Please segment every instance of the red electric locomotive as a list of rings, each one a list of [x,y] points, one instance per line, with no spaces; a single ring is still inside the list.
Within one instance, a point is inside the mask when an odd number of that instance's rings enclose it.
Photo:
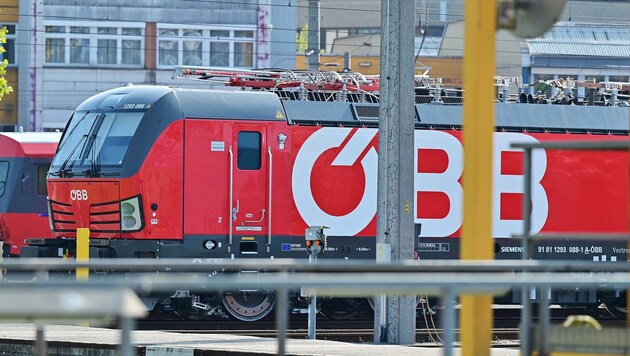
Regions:
[[[180,69],[177,73],[210,81],[227,79],[227,85],[248,90],[195,90],[157,86],[125,86],[95,95],[80,105],[70,119],[48,174],[50,221],[56,240],[39,241],[32,253],[43,257],[65,249],[71,249],[76,228],[90,228],[96,257],[277,258],[306,258],[304,232],[307,226],[327,226],[328,244],[324,258],[365,259],[375,258],[378,97],[378,80],[327,73],[266,71],[230,72],[207,69]],[[494,233],[497,258],[520,258],[520,241],[509,238],[522,232],[522,152],[511,147],[511,143],[568,140],[627,140],[629,110],[625,107],[512,103],[497,103],[494,166]],[[628,157],[626,153],[538,150],[533,153],[532,178],[532,232],[628,232]],[[462,186],[463,156],[460,97],[420,84],[417,93],[414,165],[416,249],[419,258],[458,258],[462,215]],[[179,292],[172,302],[183,314],[202,316],[220,309],[241,320],[259,320],[274,307],[273,291],[225,293],[221,298]],[[606,241],[542,243],[535,248],[536,258],[553,259],[626,260],[625,246]],[[600,303],[602,295],[573,291],[552,296],[552,303]]]
[[[46,184],[46,175],[62,133],[6,132],[0,134],[0,251],[3,257],[18,256],[27,238],[52,238],[48,220],[46,197],[47,193]]]

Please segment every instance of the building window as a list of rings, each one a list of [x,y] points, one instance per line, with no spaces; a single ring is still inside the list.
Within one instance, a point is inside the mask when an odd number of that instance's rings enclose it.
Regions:
[[[202,66],[202,41],[200,40],[202,36],[202,30],[183,30],[183,36],[186,37],[183,42],[183,57],[182,64],[186,65],[197,66]]]
[[[253,38],[254,36],[253,31],[245,31],[239,30],[241,31],[234,31],[234,37],[243,38]]]
[[[90,38],[90,27],[85,27],[71,26],[70,29],[70,55],[69,62],[75,64],[89,64]]]
[[[117,41],[116,37],[117,33],[117,29],[110,27],[99,27],[97,30],[98,37],[97,44],[97,64],[107,64],[111,65],[113,64],[117,64]]]
[[[10,67],[16,64],[16,54],[15,50],[16,36],[16,24],[0,24],[0,28],[5,27],[8,31],[6,34],[6,43],[2,44],[2,46],[5,50],[5,52],[0,54],[0,61],[7,60]]]
[[[178,41],[175,39],[178,35],[178,29],[159,29],[158,32],[158,47],[159,65],[163,65],[172,66],[178,64]]]
[[[239,67],[253,67],[253,43],[249,42],[238,42],[234,44],[234,66]]]
[[[45,26],[46,37],[45,60],[46,65],[106,66],[113,66],[122,65],[126,67],[143,67],[144,29],[144,23],[112,22],[107,22],[107,26],[102,26],[100,22],[82,22],[46,21]]]
[[[179,25],[161,24],[158,28],[157,46],[158,50],[158,67],[169,69],[176,65],[236,67],[253,67],[255,48],[255,28],[240,26],[229,29],[214,29],[206,27],[183,28]]]
[[[143,43],[142,39],[143,33],[143,28],[132,28],[122,27],[121,58],[121,64],[126,65],[135,65],[137,66],[142,65]]]
[[[210,35],[211,37],[215,37],[217,39],[225,38],[229,38],[230,36],[230,31],[222,30],[210,30]]]
[[[210,42],[210,57],[209,66],[229,66],[229,42]]]

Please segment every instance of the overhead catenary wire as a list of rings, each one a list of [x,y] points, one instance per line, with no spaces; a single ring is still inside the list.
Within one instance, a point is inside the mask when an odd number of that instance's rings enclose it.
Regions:
[[[344,6],[330,6],[320,5],[320,10],[330,10],[338,13],[346,11],[355,13],[372,13],[376,15],[381,12],[378,6],[380,0],[363,0],[355,2],[358,4],[351,6],[347,5],[353,1],[347,1],[343,2]],[[630,15],[630,4],[624,1],[617,1],[609,0],[607,1],[581,1],[580,4],[585,4],[598,5],[604,2],[608,8],[617,8],[610,11],[623,14],[624,8]],[[449,10],[444,13],[440,11],[434,11],[426,9],[422,11],[416,11],[416,16],[428,15],[435,16],[445,16],[463,19],[463,10],[459,11]],[[256,5],[247,2],[212,0],[178,0],[183,2],[215,4],[246,5],[251,5],[252,10],[256,10]],[[619,19],[629,18],[629,21],[611,21],[610,16],[599,16],[589,13],[589,18],[598,22],[612,24],[630,24],[630,18],[622,15]],[[96,21],[103,20],[101,16],[89,17],[63,16],[56,16],[44,15],[44,17],[60,19],[81,19],[91,21]],[[270,7],[286,7],[307,9],[308,5],[288,4],[269,4]],[[17,13],[9,11],[4,11],[4,15],[17,16],[35,16],[29,13]],[[370,9],[365,6],[370,2],[372,2],[376,5],[374,9]],[[137,20],[129,20],[121,19],[113,20],[108,17],[107,20],[137,22]],[[451,3],[463,3],[463,1],[451,1]],[[377,28],[381,25],[375,22],[374,27]],[[208,23],[205,22],[196,24],[200,25]],[[168,23],[168,21],[159,21],[163,23]],[[572,21],[577,21],[572,16]],[[284,30],[290,30],[285,27]],[[95,7],[103,7],[96,5]]]
[[[347,11],[358,13],[380,13],[379,9],[372,10],[366,6],[362,6],[358,9],[356,4],[367,4],[372,3],[377,4],[379,0],[354,1],[350,0],[343,3],[335,3],[331,1],[325,1],[322,7],[324,10]],[[71,65],[73,69],[92,69],[97,68],[101,69],[116,68],[115,65],[106,65],[80,64],[78,65],[66,63],[62,63],[56,64],[46,63],[45,66],[60,68]],[[237,1],[187,0],[179,0],[182,2],[202,4],[207,3],[223,4],[242,5],[253,5],[249,2]],[[43,15],[44,21],[52,19],[56,19],[96,21],[101,21],[103,17],[51,16]],[[302,5],[295,1],[288,2],[281,4],[269,4],[273,7],[281,7],[288,6],[305,10],[308,6]],[[630,7],[627,2],[618,1],[614,2],[608,1],[606,4],[622,11]],[[445,13],[430,9],[424,11],[433,16],[440,15],[457,16],[458,12],[450,9]],[[516,54],[516,51],[505,50],[496,52],[503,54]],[[121,19],[110,19],[112,21],[138,23],[138,21],[133,21]],[[270,43],[285,44],[294,43],[291,41],[270,41]],[[581,1],[582,4],[600,4],[600,2],[594,1]],[[293,52],[279,53],[282,56],[291,56],[296,54]],[[103,82],[96,80],[92,80],[80,81],[76,82],[92,83]],[[276,30],[289,30],[293,31],[296,29],[290,28],[276,28]],[[20,35],[19,33],[15,44],[23,45],[23,42],[19,42]],[[143,65],[136,67],[129,67],[129,69],[144,69]],[[448,36],[444,38],[457,40],[460,38]],[[99,46],[88,46],[89,49],[100,48]],[[30,14],[19,14],[22,16],[34,16]],[[458,1],[450,1],[449,3],[453,4],[458,3]],[[168,70],[168,69],[158,67],[158,70]],[[40,47],[45,47],[45,43],[37,46]],[[355,45],[355,49],[361,47],[361,45]],[[203,55],[210,51],[202,51]],[[99,34],[91,35],[98,38]],[[454,48],[442,47],[447,50]],[[139,49],[144,52],[144,46]],[[421,11],[417,11],[417,15],[421,14]],[[46,90],[42,90],[41,93],[46,93]],[[116,47],[119,52],[121,47]],[[4,11],[4,14],[8,14],[9,12]],[[178,39],[184,40],[183,36]],[[168,22],[160,22],[162,23],[169,24]],[[33,32],[29,30],[29,35]],[[74,103],[72,100],[67,102]]]

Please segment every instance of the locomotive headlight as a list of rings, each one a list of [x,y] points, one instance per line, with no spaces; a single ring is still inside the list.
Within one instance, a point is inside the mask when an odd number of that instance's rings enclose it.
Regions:
[[[125,202],[121,203],[121,213],[125,215],[129,215],[133,214],[136,210],[135,206],[132,203],[128,202]]]
[[[122,222],[123,228],[124,230],[128,230],[133,229],[134,225],[135,227],[137,223],[137,220],[132,216],[124,216]]]
[[[120,201],[121,227],[121,231],[137,231],[142,229],[143,225],[142,217],[141,212],[141,205],[140,200],[138,196],[132,198]]]

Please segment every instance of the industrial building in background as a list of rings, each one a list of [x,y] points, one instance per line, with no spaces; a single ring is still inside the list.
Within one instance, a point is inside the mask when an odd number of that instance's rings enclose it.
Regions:
[[[5,131],[15,131],[21,126],[26,131],[35,131],[63,129],[74,108],[85,99],[101,91],[129,83],[140,84],[172,84],[171,75],[174,65],[220,66],[248,68],[261,67],[293,67],[295,62],[295,7],[286,6],[287,0],[241,0],[237,2],[215,1],[187,1],[141,0],[130,3],[120,0],[95,0],[85,4],[70,0],[6,0],[0,6],[0,24],[9,28],[6,58],[11,62],[7,77],[15,91],[0,103],[0,121]]]
[[[625,1],[603,0],[590,1],[572,0],[567,3],[558,23],[542,37],[528,40],[520,39],[506,30],[499,30],[496,35],[496,74],[505,77],[523,77],[524,83],[569,77],[579,80],[594,79],[598,82],[628,82],[630,74],[630,5]],[[366,74],[378,74],[380,67],[380,1],[347,0],[342,3],[331,0],[319,0],[320,12],[320,23],[321,69],[336,70],[348,69]],[[462,81],[464,30],[464,0],[415,0],[416,34],[415,42],[416,66],[418,73],[430,68],[430,75],[451,82]],[[298,26],[303,29],[308,23],[308,0],[301,0],[298,9]],[[297,68],[306,68],[307,59],[304,53],[298,53]],[[579,95],[585,95],[584,89],[579,89]]]
[[[129,4],[121,0],[97,0],[80,4],[72,0],[4,0],[0,6],[0,23],[9,29],[3,57],[9,60],[7,78],[15,91],[0,101],[0,130],[51,131],[63,129],[73,109],[85,99],[98,92],[126,84],[174,84],[170,76],[175,65],[214,66],[244,68],[306,68],[309,55],[316,51],[308,46],[302,52],[295,38],[309,26],[309,5],[318,4],[320,69],[340,71],[348,69],[366,74],[378,74],[380,65],[380,0],[313,1],[303,0],[176,1],[142,0]],[[521,41],[504,30],[497,33],[496,72],[503,77],[520,76],[526,83],[569,77],[581,80],[628,82],[630,74],[630,5],[625,1],[606,0],[596,1],[571,0],[566,5],[559,24],[541,38]],[[462,81],[463,31],[463,0],[415,0],[415,38],[416,68],[420,72],[430,68],[430,75],[452,82]],[[208,83],[190,83],[185,86],[208,86]],[[584,89],[577,89],[580,96],[585,95]]]

